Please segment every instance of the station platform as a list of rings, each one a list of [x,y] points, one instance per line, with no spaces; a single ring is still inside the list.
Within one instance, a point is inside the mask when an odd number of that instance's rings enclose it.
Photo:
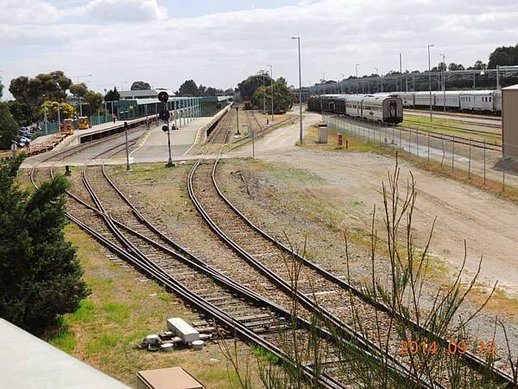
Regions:
[[[180,119],[177,120],[178,130],[170,131],[171,138],[172,158],[175,162],[187,159],[196,151],[196,146],[206,142],[208,130],[213,127],[230,108],[229,104],[213,116],[194,118],[182,120],[180,126]],[[162,131],[163,121],[157,120],[155,116],[149,116],[150,129],[141,138],[136,146],[130,153],[132,163],[169,161],[167,132]],[[87,130],[76,130],[73,135],[68,136],[51,151],[28,157],[22,164],[22,168],[29,168],[40,164],[51,155],[67,148],[102,138],[108,140],[110,136],[124,131],[124,121],[115,121],[95,126]],[[126,121],[130,128],[140,127],[145,131],[146,117]],[[125,158],[121,157],[103,161],[108,164],[126,164]],[[81,161],[56,162],[56,165],[66,164],[77,165],[88,161]],[[50,139],[50,136],[37,138],[34,143],[45,142],[45,138]],[[170,125],[175,122],[171,119]]]
[[[1,388],[17,388],[30,389],[42,388],[65,389],[73,388],[78,389],[129,389],[126,385],[65,353],[5,320],[0,318],[0,364],[2,368]]]

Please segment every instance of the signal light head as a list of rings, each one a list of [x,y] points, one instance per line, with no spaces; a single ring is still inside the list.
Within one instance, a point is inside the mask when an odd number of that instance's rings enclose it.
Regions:
[[[165,121],[169,120],[170,116],[170,112],[166,110],[162,110],[161,112],[160,110],[159,117],[160,119]]]
[[[162,91],[158,94],[158,98],[160,102],[166,103],[168,101],[169,97],[168,93],[164,91]]]

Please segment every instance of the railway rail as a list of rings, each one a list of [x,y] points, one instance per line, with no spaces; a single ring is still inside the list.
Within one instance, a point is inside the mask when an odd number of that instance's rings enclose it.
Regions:
[[[409,126],[404,126],[400,125],[392,126],[393,130],[398,130],[410,134],[422,135],[422,136],[440,140],[444,140],[458,144],[493,151],[502,152],[502,145],[459,136],[453,135],[448,135],[437,131],[421,129]],[[353,120],[354,123],[360,123],[370,125],[368,128],[374,130],[379,130],[379,127],[373,126],[372,123],[368,123],[361,121]],[[484,133],[484,135],[495,135],[497,134],[489,133]],[[433,123],[429,126],[433,127]],[[342,115],[337,117],[343,117]]]
[[[228,329],[232,329],[244,340],[255,343],[293,366],[297,365],[292,356],[278,345],[278,334],[292,329],[296,322],[298,338],[307,337],[309,321],[299,317],[295,318],[278,304],[262,297],[255,291],[245,287],[194,256],[170,239],[140,213],[106,175],[104,167],[85,167],[81,174],[81,188],[71,187],[82,195],[69,193],[73,203],[68,217],[108,248],[144,273],[164,284],[184,299]],[[354,347],[361,347],[363,352],[379,358],[379,351],[365,339],[357,336],[341,323],[340,319],[324,309],[326,301],[320,299],[316,305],[311,300],[317,296],[315,290],[302,282],[303,293],[297,294],[297,298],[303,306],[332,321]],[[344,388],[343,377],[332,375],[338,371],[333,362],[339,362],[331,350],[325,369],[330,374],[315,374],[310,363],[298,364],[309,381],[327,388]],[[267,275],[273,285],[284,290],[285,299],[293,296],[293,288],[278,278],[274,271]],[[412,378],[405,367],[396,359],[389,362],[394,372]],[[416,385],[427,387],[437,387],[442,385],[417,379]],[[327,341],[331,338],[326,330],[318,328],[320,336]],[[37,168],[31,170],[31,179],[36,186]],[[356,297],[356,292],[346,288],[349,298],[351,291]],[[112,148],[113,153],[119,152],[117,145]],[[215,177],[216,163],[211,175]],[[290,256],[296,255],[287,248]],[[104,204],[110,204],[109,211]],[[50,175],[53,168],[48,168]],[[272,242],[272,247],[279,244]]]
[[[282,258],[295,256],[300,265],[297,297],[303,306],[310,309],[313,304],[319,307],[323,316],[331,323],[352,337],[357,336],[370,339],[384,338],[382,344],[398,344],[401,339],[396,337],[389,339],[372,326],[372,317],[380,317],[382,332],[389,331],[394,319],[403,322],[408,326],[447,347],[449,341],[421,327],[412,321],[397,315],[387,307],[374,301],[348,283],[307,260],[271,237],[252,223],[223,195],[216,181],[216,171],[218,160],[211,166],[203,165],[200,161],[194,166],[189,176],[188,189],[192,200],[203,217],[215,232],[250,264],[259,269],[274,281],[278,286],[289,290],[292,276]],[[483,360],[471,353],[466,353],[463,357],[468,366],[481,373],[487,370]],[[352,307],[347,303],[354,299],[354,306],[361,306],[359,320],[369,334],[361,334],[354,330],[352,319],[357,312],[353,312]],[[499,369],[493,368],[492,373],[495,379],[505,384],[512,385],[512,377]],[[376,344],[368,344],[369,350],[376,349]],[[235,266],[242,267],[243,263],[236,263]]]
[[[468,118],[481,119],[491,121],[501,121],[501,117],[497,117],[488,115],[474,114],[462,112],[442,111],[434,110],[433,113],[439,115],[449,116],[456,117],[464,117]],[[417,113],[426,113],[429,108],[420,110],[418,109],[412,109],[404,108],[404,112]]]
[[[409,123],[413,123],[430,128],[443,129],[448,130],[452,130],[465,133],[467,134],[471,134],[483,136],[491,136],[495,138],[501,138],[501,134],[490,131],[478,130],[471,129],[458,126],[441,124],[429,123],[422,122],[415,120],[409,119],[405,119],[405,122]]]
[[[68,217],[109,249],[117,254],[146,274],[161,282],[187,301],[224,326],[230,331],[235,331],[239,336],[264,348],[289,364],[294,364],[293,358],[277,345],[276,333],[287,330],[296,325],[297,338],[304,337],[314,328],[311,323],[299,318],[293,318],[290,312],[251,291],[211,268],[182,249],[158,230],[141,215],[107,177],[102,167],[92,168],[101,169],[105,181],[99,193],[114,192],[130,207],[134,217],[130,219],[130,227],[113,218],[114,212],[107,213],[102,201],[92,187],[87,171],[93,169],[85,167],[82,172],[83,196],[87,193],[91,200],[86,200],[73,193],[68,193],[76,204],[69,209]],[[310,365],[299,366],[305,373],[310,381],[326,388],[340,388],[344,387],[340,382],[324,374],[314,374]],[[155,241],[142,232],[142,225],[146,225],[155,237]],[[36,167],[31,172],[31,181],[36,186]],[[323,338],[331,338],[330,334],[318,329]],[[99,187],[99,179],[95,182]],[[52,167],[46,169],[52,172]],[[187,256],[181,255],[183,251]]]

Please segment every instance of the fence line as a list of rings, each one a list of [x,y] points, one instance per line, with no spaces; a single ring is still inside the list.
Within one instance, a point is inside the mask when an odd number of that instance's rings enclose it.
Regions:
[[[329,128],[349,137],[358,139],[367,143],[378,144],[407,152],[419,159],[425,161],[429,165],[433,162],[440,163],[441,167],[450,167],[452,173],[459,174],[466,173],[466,178],[471,179],[479,176],[485,186],[489,180],[502,183],[502,191],[509,187],[518,188],[518,174],[511,170],[510,162],[502,156],[502,146],[489,144],[485,141],[479,141],[468,138],[442,134],[397,126],[388,126],[382,123],[370,122],[329,115],[324,117]]]

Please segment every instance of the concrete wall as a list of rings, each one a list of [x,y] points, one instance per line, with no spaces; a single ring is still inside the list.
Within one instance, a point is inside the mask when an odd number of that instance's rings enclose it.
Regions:
[[[518,159],[518,85],[516,85],[511,87],[502,89],[502,132],[503,156]]]

